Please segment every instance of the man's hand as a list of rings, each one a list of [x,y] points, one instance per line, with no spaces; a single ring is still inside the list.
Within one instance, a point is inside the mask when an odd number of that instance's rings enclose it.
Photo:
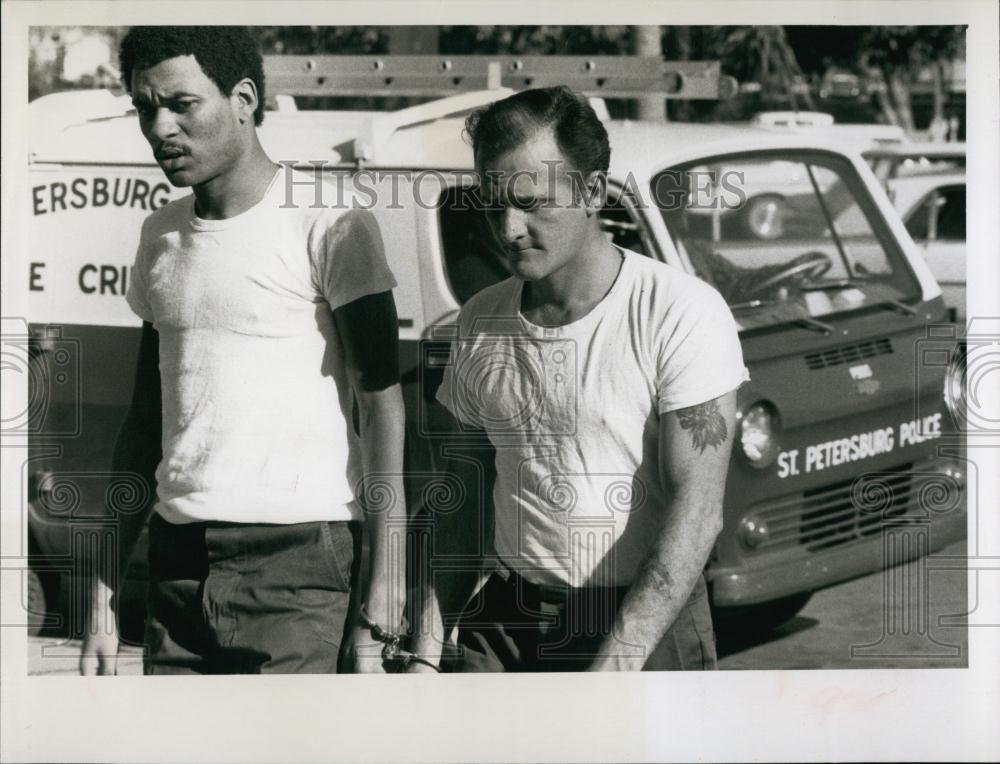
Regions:
[[[88,634],[83,641],[82,650],[79,665],[80,674],[84,676],[101,676],[117,674],[117,666],[119,643],[118,635],[98,634]]]
[[[640,644],[629,644],[619,640],[613,632],[603,642],[598,655],[587,669],[589,671],[641,671],[646,662],[650,648]]]
[[[363,626],[358,626],[353,630],[351,638],[351,652],[353,660],[353,673],[376,674],[387,673],[385,663],[382,657],[383,643],[373,638],[369,629]]]
[[[112,590],[97,577],[91,589],[90,605],[79,665],[80,674],[85,676],[104,675],[115,675],[117,671],[117,662],[119,643],[115,615],[111,607]]]
[[[370,600],[364,605],[358,625],[352,630],[350,649],[355,673],[387,673],[391,666],[381,656],[386,643],[375,636],[381,630],[385,635],[400,634],[404,628],[402,615],[404,602],[401,592],[397,591],[390,598],[383,587],[374,582],[369,588]],[[397,624],[390,628],[387,624]],[[373,624],[377,624],[377,628],[373,628]]]
[[[135,473],[144,477],[152,497],[156,494],[155,471],[161,457],[161,388],[159,372],[159,346],[158,333],[149,322],[143,321],[132,401],[115,443],[111,469],[112,473]],[[114,612],[111,606],[113,590],[100,575],[96,575],[91,587],[86,629],[79,666],[81,675],[112,675],[116,673],[119,642]],[[115,562],[117,570],[103,572],[114,575],[113,580],[123,581],[125,569],[123,562],[129,559],[153,505],[152,500],[139,512],[121,512],[109,506],[110,515],[116,519],[119,557]]]
[[[391,664],[385,664],[381,656],[385,643],[375,638],[371,624],[377,624],[378,629],[387,634],[400,634],[405,628],[403,614],[405,601],[402,586],[386,587],[392,577],[385,575],[377,575],[381,570],[373,565],[373,579],[368,588],[368,598],[365,604],[358,624],[352,633],[353,643],[352,652],[355,662],[355,673],[388,673],[387,669],[391,669]]]

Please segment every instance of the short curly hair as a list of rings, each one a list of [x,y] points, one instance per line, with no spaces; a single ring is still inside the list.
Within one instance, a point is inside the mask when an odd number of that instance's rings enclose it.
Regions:
[[[477,163],[493,160],[529,139],[541,129],[552,128],[558,147],[576,170],[586,174],[593,172],[607,173],[610,162],[610,144],[606,129],[585,97],[565,86],[550,87],[525,90],[475,111],[466,119],[465,132],[471,141]]]
[[[165,60],[179,56],[194,55],[205,74],[217,85],[223,94],[228,95],[241,79],[250,78],[257,88],[258,104],[254,113],[254,123],[260,126],[264,117],[265,85],[262,58],[255,40],[246,28],[235,26],[139,26],[130,28],[121,42],[119,56],[122,77],[126,90],[131,94],[131,78],[135,70],[149,68]]]

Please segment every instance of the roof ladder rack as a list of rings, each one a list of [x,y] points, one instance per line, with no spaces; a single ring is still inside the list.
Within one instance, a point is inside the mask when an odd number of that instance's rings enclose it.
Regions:
[[[716,99],[732,97],[738,89],[734,78],[721,75],[719,61],[667,61],[651,57],[609,56],[490,56],[390,55],[386,56],[294,55],[270,55],[264,57],[268,88],[285,107],[282,111],[291,111],[288,96],[369,96],[445,96],[441,99],[372,118],[355,141],[354,154],[359,162],[373,162],[394,133],[409,126],[464,113],[510,95],[517,90],[561,84],[588,95],[603,119],[608,118],[603,98],[628,98],[657,94],[669,99]]]
[[[430,55],[343,56],[337,55],[265,55],[268,89],[275,93],[302,96],[352,96],[437,95],[503,87],[515,90],[563,84],[591,96],[627,98],[658,94],[670,99],[718,99],[731,97],[737,90],[735,79],[721,74],[719,61],[667,61],[653,57],[613,56],[496,56],[470,55],[452,56]]]

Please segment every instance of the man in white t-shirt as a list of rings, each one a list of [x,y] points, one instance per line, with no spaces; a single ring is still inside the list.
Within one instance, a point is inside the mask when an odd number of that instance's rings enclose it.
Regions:
[[[669,266],[612,245],[598,224],[610,155],[607,133],[585,99],[563,87],[524,91],[474,113],[467,121],[491,230],[504,250],[512,277],[478,293],[465,304],[438,400],[453,413],[465,444],[454,470],[479,453],[480,469],[463,474],[469,497],[464,510],[436,518],[432,585],[423,589],[415,651],[432,664],[438,662],[445,637],[442,617],[459,609],[469,593],[461,576],[447,572],[483,538],[491,542],[497,565],[458,620],[459,671],[714,669],[715,649],[703,570],[722,523],[722,502],[734,427],[737,388],[748,378],[734,321],[726,303],[710,285]],[[488,500],[475,486],[487,486],[494,467],[492,530],[484,515]],[[430,670],[424,664],[412,664],[411,671]]]
[[[404,410],[398,376],[396,312],[391,291],[395,286],[373,218],[343,197],[321,205],[313,179],[275,164],[263,151],[256,132],[263,117],[263,62],[251,35],[240,27],[138,27],[130,30],[121,44],[122,71],[144,134],[169,182],[194,192],[157,210],[144,223],[127,294],[128,303],[143,323],[134,399],[116,445],[113,469],[156,478],[156,500],[149,526],[150,593],[146,631],[146,673],[326,673],[344,669],[381,672],[382,638],[399,632],[405,589],[403,564],[392,556],[387,512],[367,512],[359,495],[364,474],[391,475],[396,496],[402,496]],[[121,571],[110,570],[95,583],[81,672],[113,674],[118,642],[109,603]],[[362,525],[369,536],[371,564],[358,627],[351,626],[351,589],[359,577]],[[127,560],[146,515],[118,516],[120,560]]]

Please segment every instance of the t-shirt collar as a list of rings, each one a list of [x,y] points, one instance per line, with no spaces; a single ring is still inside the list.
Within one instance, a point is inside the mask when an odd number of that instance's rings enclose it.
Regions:
[[[558,326],[542,326],[535,324],[524,317],[520,310],[524,281],[519,281],[513,297],[513,304],[514,310],[526,331],[531,335],[541,337],[561,336],[571,333],[577,333],[588,330],[599,320],[622,289],[622,284],[627,281],[631,270],[631,256],[630,251],[621,247],[614,245],[622,255],[622,259],[618,273],[612,286],[604,296],[588,313],[572,322]]]
[[[234,216],[222,219],[205,219],[197,216],[195,198],[192,193],[191,197],[190,216],[189,221],[191,228],[198,231],[214,231],[223,230],[241,223],[254,216],[257,212],[268,204],[272,195],[279,186],[277,179],[281,173],[282,167],[277,167],[260,200],[246,210]]]

